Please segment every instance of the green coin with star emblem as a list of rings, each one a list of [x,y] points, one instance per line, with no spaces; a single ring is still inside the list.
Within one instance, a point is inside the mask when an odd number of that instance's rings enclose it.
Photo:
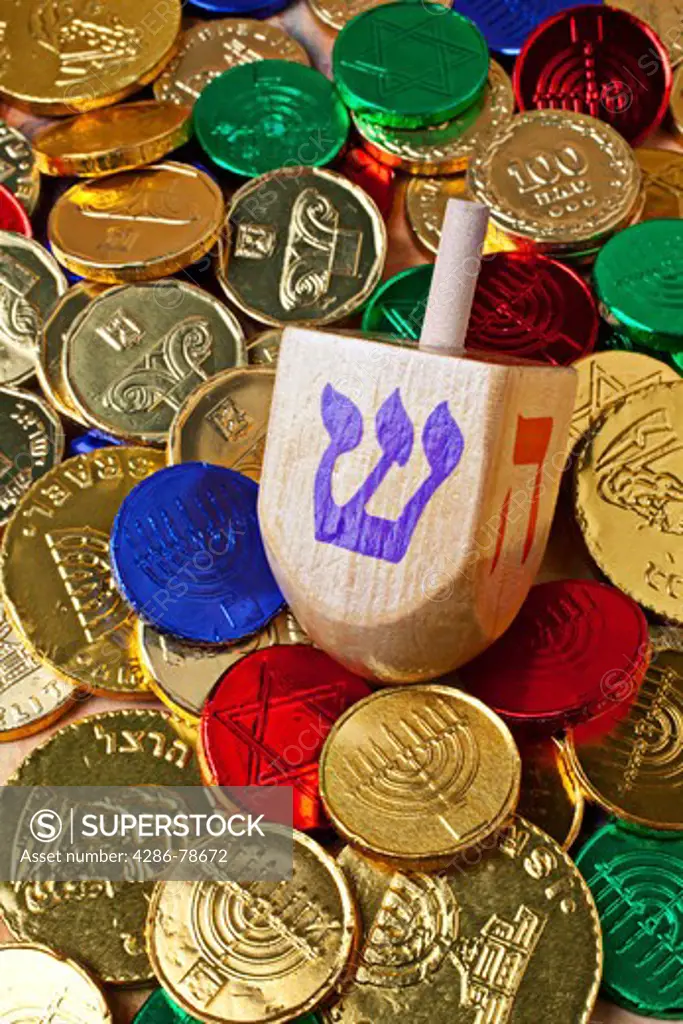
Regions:
[[[471,20],[438,3],[414,3],[398,2],[371,8],[348,22],[337,38],[333,52],[333,73],[338,88],[348,107],[379,124],[408,128],[419,128],[437,124],[459,115],[477,100],[486,85],[489,67],[489,54],[485,38]]]
[[[433,264],[426,264],[410,268],[395,275],[380,285],[369,301],[363,314],[362,327],[364,332],[388,334],[406,341],[418,341],[420,336],[433,274]]]

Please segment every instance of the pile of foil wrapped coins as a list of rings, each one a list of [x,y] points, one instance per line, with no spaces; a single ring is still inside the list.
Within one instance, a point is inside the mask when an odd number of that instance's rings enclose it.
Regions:
[[[9,0],[0,6],[0,576],[0,782],[12,786],[285,786],[293,791],[293,875],[282,883],[186,882],[0,883],[0,1020],[63,1024],[385,1024],[588,1024],[683,1019],[683,148],[683,11],[671,0],[602,3],[381,0],[191,0]],[[310,579],[277,565],[258,504],[264,456],[282,479],[305,462],[311,485],[295,516],[283,505],[279,528],[292,546],[320,543],[344,558],[397,565],[419,537],[421,508],[433,499],[430,523],[460,521],[472,496],[457,490],[458,437],[445,454],[427,436],[445,421],[420,418],[424,456],[439,477],[394,548],[372,546],[371,531],[400,524],[416,424],[397,393],[382,392],[383,363],[350,377],[330,360],[329,388],[313,409],[322,438],[288,425],[284,410],[309,403],[306,367],[292,365],[290,336],[383,346],[388,359],[418,357],[448,200],[481,203],[490,215],[464,348],[475,364],[574,368],[578,383],[549,542],[518,598],[516,615],[446,675],[429,664],[431,638],[415,628],[422,666],[404,678],[368,627],[363,658],[340,627],[295,613]],[[539,440],[518,426],[512,454],[530,482],[521,497],[510,488],[478,566],[492,572],[519,520],[519,563],[529,560],[550,475]],[[337,519],[314,518],[328,457],[352,459],[363,437],[365,468],[348,494],[329,468]],[[410,583],[419,599],[441,608],[458,585],[435,556],[434,571]],[[365,438],[360,408],[371,390],[384,402]],[[367,596],[350,583],[341,596],[350,621]],[[497,587],[483,584],[477,600],[498,603]],[[538,408],[535,423],[548,423],[558,410]],[[322,588],[300,603],[328,603]],[[275,391],[279,422],[268,431]]]

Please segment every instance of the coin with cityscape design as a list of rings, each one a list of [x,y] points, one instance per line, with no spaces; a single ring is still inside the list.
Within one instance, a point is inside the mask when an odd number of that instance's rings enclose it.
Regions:
[[[441,124],[421,129],[400,129],[382,125],[361,114],[354,115],[354,123],[369,152],[381,162],[416,175],[441,175],[464,171],[476,147],[480,146],[508,125],[514,112],[514,95],[509,77],[499,64],[492,60],[489,66],[487,85],[479,98],[456,118]]]
[[[176,715],[193,725],[197,725],[206,699],[219,678],[240,659],[254,651],[277,645],[290,644],[311,644],[310,640],[290,611],[282,612],[259,633],[228,647],[194,646],[180,641],[170,635],[161,633],[147,623],[138,622],[138,641],[142,665],[146,673],[149,687]]]
[[[53,252],[61,264],[73,273],[91,280],[107,283],[123,283],[156,279],[175,273],[204,256],[218,240],[224,216],[224,203],[220,188],[205,171],[183,163],[169,161],[143,169],[126,171],[77,184],[58,197],[51,210],[48,222],[48,235]]]
[[[11,232],[0,231],[0,384],[16,385],[29,379],[35,374],[37,354],[43,322],[48,317],[59,298],[67,289],[67,282],[55,259],[36,241]]]
[[[3,980],[0,996],[0,1018],[7,1024],[51,1024],[112,1024],[112,1017],[103,994],[85,971],[76,963],[59,955],[47,947],[29,943],[0,945],[0,974]]]
[[[341,870],[323,848],[303,833],[284,830],[279,840],[272,835],[270,842],[278,853],[280,842],[293,864],[292,876],[279,881],[227,882],[223,881],[167,882],[157,884],[149,911],[147,939],[150,958],[157,978],[179,1006],[206,1024],[284,1024],[328,998],[344,974],[355,951],[358,921],[356,908]]]
[[[249,365],[260,366],[276,366],[278,359],[280,346],[282,339],[282,331],[275,328],[260,333],[247,342],[246,348]]]
[[[346,846],[337,859],[360,909],[364,936],[355,964],[355,973],[337,1004],[322,1012],[325,1024],[381,1024],[403,1020],[416,1024],[494,1022],[502,1024],[538,1024],[540,1018],[558,1024],[589,1024],[601,977],[602,947],[598,915],[589,890],[572,861],[549,836],[519,816],[482,846],[473,849],[447,871],[432,875],[394,871]]]
[[[163,454],[150,449],[122,447],[102,449],[66,460],[35,483],[23,497],[5,531],[0,562],[0,576],[10,620],[33,654],[60,676],[97,695],[126,697],[145,696],[145,679],[137,659],[134,644],[134,616],[117,591],[110,572],[109,535],[119,505],[136,484],[164,466]]]
[[[610,407],[581,451],[575,474],[575,509],[589,552],[599,567],[614,584],[645,607],[675,622],[683,622],[683,448],[683,381],[657,384]]]
[[[683,156],[680,152],[640,147],[634,151],[642,173],[645,204],[640,220],[646,220],[660,218],[677,218],[683,215]],[[682,112],[682,130],[683,128],[683,110]]]
[[[416,177],[409,181],[405,194],[406,213],[411,227],[420,243],[433,253],[438,251],[446,208],[449,199],[471,199],[467,187],[467,182],[464,176],[429,177]],[[497,228],[493,220],[489,221],[482,251],[484,255],[505,251],[517,251],[521,244]]]
[[[20,201],[30,216],[35,211],[40,195],[40,174],[30,141],[16,128],[0,120],[0,183],[10,190]]]
[[[411,865],[438,866],[460,851],[485,840],[513,813],[519,796],[521,766],[519,754],[510,732],[498,716],[477,699],[448,686],[435,684],[380,691],[352,707],[338,718],[328,736],[320,758],[320,791],[325,808],[337,830],[351,843],[380,858]]]
[[[0,79],[0,95],[14,105],[45,116],[59,116],[111,105],[154,79],[174,53],[181,24],[181,0],[165,0],[161,8],[157,0],[118,0],[115,5],[99,0],[24,0],[18,3],[3,3],[2,41],[3,63]]]
[[[394,0],[309,0],[310,7],[314,14],[324,23],[334,30],[339,31],[353,18],[370,9],[388,3],[394,2]],[[425,0],[425,2],[435,2],[447,7],[453,7],[453,0]]]
[[[190,107],[145,100],[80,115],[72,119],[48,125],[33,136],[33,145],[39,169],[46,174],[57,176],[98,177],[156,162],[188,141],[192,134],[192,116]]]
[[[0,742],[12,741],[30,736],[47,728],[68,711],[75,698],[75,689],[72,684],[58,677],[33,657],[11,625],[0,601]]]
[[[48,403],[40,397],[23,390],[0,387],[0,527],[6,523],[21,499],[35,481],[43,476],[61,461],[64,451],[64,435],[60,420]]]
[[[555,253],[585,250],[594,247],[629,221],[641,195],[641,171],[630,147],[614,128],[590,116],[558,110],[539,110],[515,116],[506,128],[475,153],[468,167],[468,188],[475,199],[489,207],[493,221],[508,234],[533,242],[541,250]]]
[[[283,323],[326,324],[341,319],[360,307],[379,283],[386,256],[387,242],[385,225],[378,208],[365,191],[337,173],[318,168],[285,168],[259,177],[237,191],[230,202],[219,254],[218,277],[227,297],[257,321],[279,326]]]
[[[34,881],[0,882],[0,913],[11,932],[18,940],[42,942],[63,956],[72,957],[105,983],[132,984],[149,981],[152,973],[145,948],[144,929],[153,883],[94,880],[62,883]],[[178,735],[168,714],[153,710],[121,710],[93,715],[65,725],[27,756],[7,784],[19,786],[68,787],[87,785],[150,787],[150,811],[157,810],[164,799],[160,787],[201,785],[193,748]]]
[[[63,366],[63,352],[67,335],[72,329],[77,319],[95,297],[101,294],[107,286],[87,281],[82,281],[72,287],[60,298],[43,326],[38,354],[37,371],[38,380],[45,395],[60,414],[83,425],[87,425],[83,416],[73,403],[64,377]]]
[[[258,482],[260,477],[276,370],[268,368],[246,367],[219,374],[191,392],[176,414],[170,429],[168,444],[168,459],[170,464],[192,461],[206,462],[231,468]]]
[[[565,850],[569,849],[579,834],[584,814],[584,798],[563,742],[555,737],[533,741],[523,741],[518,744],[522,761],[522,776],[519,802],[517,812],[549,835]]]
[[[573,365],[578,377],[576,400],[570,430],[571,442],[575,444],[590,431],[609,407],[628,398],[633,394],[656,384],[680,381],[680,376],[674,368],[658,359],[640,353],[614,349],[596,353],[577,360]]]
[[[114,287],[89,302],[64,341],[62,372],[71,403],[88,424],[123,438],[154,444],[164,444],[173,419],[195,388],[220,372],[247,362],[240,323],[224,304],[204,290],[183,281],[169,280]]]
[[[569,753],[580,782],[589,797],[620,818],[643,826],[683,832],[683,628],[670,626],[659,629],[653,638],[655,650],[644,680],[624,714],[599,733],[589,727],[578,726],[568,734]]]
[[[310,60],[304,47],[277,25],[249,18],[228,18],[196,23],[182,34],[178,52],[152,87],[157,100],[193,105],[205,87],[223,72],[233,67],[266,59],[287,60],[308,65]]]

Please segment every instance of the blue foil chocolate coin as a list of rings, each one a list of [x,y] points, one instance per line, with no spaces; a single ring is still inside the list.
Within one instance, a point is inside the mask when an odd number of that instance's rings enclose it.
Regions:
[[[600,5],[603,0],[522,0],[456,0],[455,5],[457,11],[471,19],[478,27],[486,39],[490,49],[504,54],[515,55],[519,53],[525,40],[536,27],[548,18],[574,6],[579,2]]]
[[[140,483],[122,503],[111,533],[111,561],[114,578],[123,596],[141,618],[161,631],[195,643],[234,643],[263,629],[285,604],[267,561],[257,519],[258,484],[233,470],[198,462],[188,462],[161,470]]]

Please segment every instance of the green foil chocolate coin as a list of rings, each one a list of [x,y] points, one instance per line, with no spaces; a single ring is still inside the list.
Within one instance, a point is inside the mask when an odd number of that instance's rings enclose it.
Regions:
[[[680,352],[683,348],[683,219],[657,219],[631,226],[614,236],[600,251],[594,267],[594,284],[604,318],[621,334],[650,349]]]
[[[245,177],[253,177],[287,166],[324,166],[334,159],[346,142],[350,124],[349,115],[335,86],[317,70],[286,60],[264,60],[235,67],[223,73],[203,90],[194,107],[195,132],[204,151],[216,165]]]
[[[387,334],[401,339],[418,341],[422,329],[433,272],[433,264],[425,264],[410,268],[395,275],[380,285],[367,304],[363,315],[362,326],[364,332]]]
[[[603,931],[604,957],[603,987],[609,998],[638,1013],[663,1019],[683,1019],[683,846],[681,834],[628,828],[613,820],[604,825],[591,837],[578,854],[576,862],[591,890],[597,906]]]
[[[372,8],[348,22],[339,35],[333,48],[333,74],[338,87],[347,105],[357,114],[363,114],[379,124],[408,128],[419,128],[441,123],[458,115],[476,102],[486,84],[489,68],[489,53],[484,37],[472,21],[449,8],[436,3],[423,4],[398,2]]]
[[[199,1020],[178,1007],[164,989],[158,988],[149,998],[135,1016],[133,1024],[202,1024]],[[291,1024],[320,1024],[319,1018],[314,1013],[309,1013],[291,1022]]]

